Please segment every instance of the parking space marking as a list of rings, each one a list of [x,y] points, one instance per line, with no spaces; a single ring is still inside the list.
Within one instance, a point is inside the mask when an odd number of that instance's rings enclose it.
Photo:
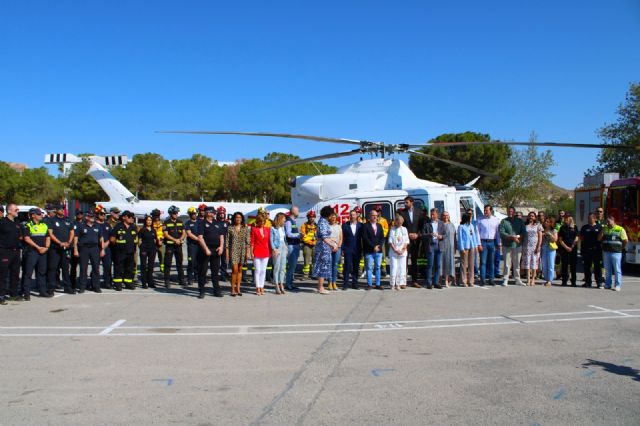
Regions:
[[[615,319],[631,319],[640,318],[640,314],[630,314],[617,310],[598,307],[593,307],[598,310],[566,312],[495,316],[479,317],[426,319],[422,320],[311,324],[243,325],[172,325],[142,325],[122,326],[127,320],[121,319],[106,327],[86,326],[3,326],[0,330],[32,330],[36,332],[2,333],[0,337],[77,337],[116,336],[120,337],[179,336],[232,336],[308,334],[423,330],[445,328],[456,328],[505,325],[529,325],[547,323],[559,323],[571,321],[585,321]],[[45,330],[73,330],[77,332],[62,332],[44,333]],[[638,312],[638,309],[624,310]],[[100,329],[99,334],[94,331]]]
[[[100,332],[99,335],[103,336],[109,334],[116,329],[126,322],[126,320],[124,319],[120,319],[111,325]]]

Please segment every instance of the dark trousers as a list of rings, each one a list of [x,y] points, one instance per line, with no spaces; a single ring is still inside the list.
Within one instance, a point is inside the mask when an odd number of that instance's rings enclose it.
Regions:
[[[71,288],[73,289],[77,289],[78,287],[78,273],[79,257],[71,256],[70,261],[70,280]]]
[[[122,289],[123,282],[128,288],[133,289],[133,284],[135,272],[135,261],[134,263],[135,252],[127,253],[117,249],[113,251],[114,275],[113,282],[116,289]]]
[[[360,253],[356,252],[344,252],[343,279],[343,288],[347,288],[349,285],[350,280],[352,288],[357,288],[358,284],[359,272]]]
[[[197,243],[187,243],[187,252],[188,256],[187,261],[187,281],[191,282],[192,281],[197,281],[199,272],[199,269],[197,263],[197,258],[199,247]]]
[[[441,252],[438,248],[437,243],[431,245],[426,253],[427,262],[426,273],[426,285],[438,285],[441,272]]]
[[[14,297],[18,295],[20,264],[20,250],[16,248],[17,249],[0,249],[0,298],[4,298],[8,294]]]
[[[576,285],[576,274],[577,254],[577,250],[574,248],[570,253],[565,250],[560,250],[561,260],[561,276],[563,285],[568,283],[569,277],[569,270],[571,274],[571,281],[572,285]]]
[[[157,248],[148,249],[140,248],[140,273],[141,281],[144,286],[154,285],[154,265],[157,252]]]
[[[24,285],[23,294],[26,295],[30,294],[31,288],[31,277],[35,271],[35,273],[39,294],[44,295],[48,293],[46,280],[47,268],[47,254],[41,254],[30,248],[25,255],[24,272]]]
[[[112,288],[112,252],[110,246],[104,249],[105,254],[101,260],[102,268],[102,272],[103,288]]]
[[[164,266],[164,280],[166,285],[170,279],[170,274],[171,264],[174,256],[176,260],[176,267],[178,275],[178,280],[180,285],[184,285],[183,257],[182,246],[171,245],[167,244],[165,249]]]
[[[411,240],[408,249],[408,257],[411,261],[409,268],[409,273],[413,282],[418,282],[418,261],[420,250],[420,239],[415,240]]]
[[[198,285],[200,293],[204,293],[206,282],[207,270],[211,270],[210,271],[214,294],[220,294],[219,278],[220,258],[217,252],[216,248],[209,248],[211,252],[211,256],[206,256],[203,250],[199,250],[198,257],[199,274],[198,279]]]
[[[70,266],[69,251],[60,247],[54,247],[52,246],[48,252],[47,266],[48,270],[47,274],[48,286],[50,289],[57,287],[58,271],[61,271],[61,282],[65,290],[69,290],[71,285],[70,278]]]
[[[100,261],[100,248],[96,246],[94,247],[79,247],[79,259],[80,273],[78,281],[79,286],[79,290],[83,291],[87,289],[88,273],[88,268],[90,262],[91,264],[91,288],[96,292],[100,287],[99,277],[100,277],[99,271]]]
[[[596,285],[600,285],[603,281],[602,275],[603,259],[602,251],[594,248],[592,249],[584,248],[582,251],[582,255],[584,266],[584,270],[585,282],[588,286],[592,284],[592,266],[593,268],[593,274],[595,277]]]

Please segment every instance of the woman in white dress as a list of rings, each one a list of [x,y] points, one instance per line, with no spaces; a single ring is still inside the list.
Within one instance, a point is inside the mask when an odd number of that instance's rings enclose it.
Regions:
[[[397,290],[406,288],[406,274],[407,252],[407,248],[410,242],[407,230],[403,225],[403,216],[398,212],[395,217],[394,225],[390,230],[388,235],[389,253],[389,257],[391,264],[390,279],[391,289]]]

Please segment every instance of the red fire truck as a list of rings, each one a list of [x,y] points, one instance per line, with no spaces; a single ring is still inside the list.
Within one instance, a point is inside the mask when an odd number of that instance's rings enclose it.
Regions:
[[[626,256],[624,262],[631,264],[640,264],[640,181],[639,177],[619,179],[618,174],[612,173],[601,174],[601,175],[585,177],[583,187],[575,189],[576,215],[576,222],[579,228],[587,222],[587,217],[590,212],[594,212],[596,208],[602,206],[605,210],[605,214],[610,214],[615,217],[616,223],[624,227],[629,239]]]

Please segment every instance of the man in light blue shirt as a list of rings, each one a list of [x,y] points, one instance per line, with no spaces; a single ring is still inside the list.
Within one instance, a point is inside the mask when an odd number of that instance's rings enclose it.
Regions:
[[[481,242],[480,248],[481,252],[480,285],[483,286],[488,278],[488,285],[495,285],[494,280],[495,273],[494,268],[496,249],[501,250],[499,230],[500,221],[497,217],[493,216],[493,207],[490,205],[485,205],[484,210],[484,216],[478,220],[477,225]]]

